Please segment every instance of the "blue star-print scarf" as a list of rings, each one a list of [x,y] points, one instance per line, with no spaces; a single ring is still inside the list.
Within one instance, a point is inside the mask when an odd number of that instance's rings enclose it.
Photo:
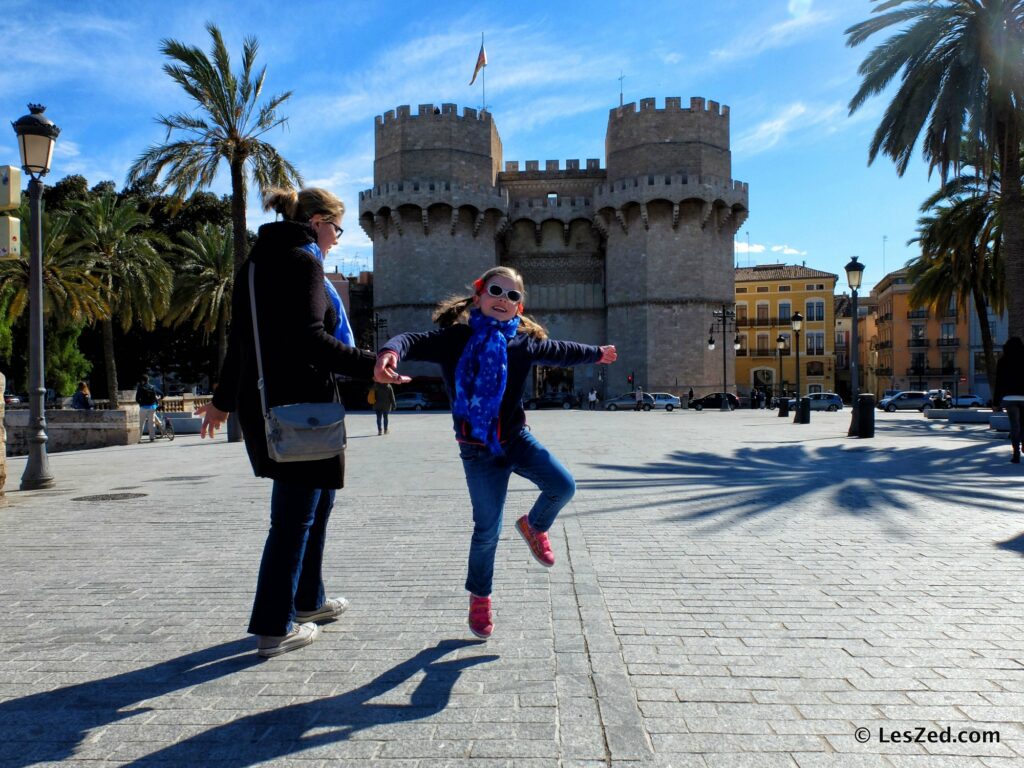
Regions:
[[[506,387],[508,367],[508,340],[514,337],[520,324],[519,316],[505,322],[483,315],[477,308],[470,313],[469,324],[473,332],[462,353],[455,371],[455,399],[453,410],[455,416],[464,419],[469,423],[471,436],[484,442],[494,456],[504,455],[497,436],[500,405]]]

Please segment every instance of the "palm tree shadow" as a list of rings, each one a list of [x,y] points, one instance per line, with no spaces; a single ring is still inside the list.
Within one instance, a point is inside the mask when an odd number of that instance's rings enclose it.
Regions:
[[[685,510],[666,519],[675,522],[702,523],[711,531],[759,518],[769,521],[773,512],[786,515],[795,507],[813,496],[818,504],[823,493],[833,514],[886,517],[899,526],[899,515],[913,514],[913,508],[907,508],[907,494],[915,494],[928,501],[999,511],[1017,508],[1019,474],[993,458],[991,438],[983,441],[967,442],[953,450],[929,447],[877,448],[863,442],[816,446],[805,441],[742,448],[733,455],[724,456],[705,452],[676,451],[657,462],[637,466],[594,464],[594,477],[579,476],[577,484],[581,489],[612,490],[631,488],[643,494],[636,503],[576,511],[580,516],[675,506]]]
[[[252,638],[244,638],[214,646],[148,667],[123,674],[0,702],[0,763],[7,768],[19,768],[41,762],[58,762],[71,756],[89,731],[144,712],[149,708],[130,708],[134,704],[238,672],[259,662],[252,652]]]
[[[354,733],[378,725],[409,722],[436,714],[447,707],[454,687],[464,669],[498,659],[496,655],[471,656],[444,661],[439,660],[452,651],[481,644],[479,640],[446,640],[385,671],[365,685],[340,695],[291,705],[241,718],[176,743],[127,764],[134,767],[200,764],[215,764],[220,768],[241,768],[285,756],[314,747],[348,740]],[[425,673],[410,696],[407,704],[372,703],[373,699],[385,694],[421,671]],[[313,728],[317,729],[314,734],[306,735]]]
[[[997,542],[996,546],[1003,549],[1020,553],[1020,554],[1024,555],[1024,531],[1015,537],[1002,542]]]

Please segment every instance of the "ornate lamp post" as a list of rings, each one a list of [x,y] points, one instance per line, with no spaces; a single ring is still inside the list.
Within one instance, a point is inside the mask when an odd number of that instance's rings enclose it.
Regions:
[[[776,395],[779,407],[779,415],[788,415],[788,407],[784,413],[781,404],[783,399],[787,397],[782,385],[783,379],[783,363],[782,359],[783,353],[786,347],[786,338],[780,333],[776,340],[778,364],[779,368],[779,374],[778,381],[776,385]]]
[[[724,337],[731,328],[735,333],[735,312],[723,304],[721,310],[714,310],[712,314],[715,319],[709,330],[708,350],[715,350],[714,332],[716,323],[721,325],[723,340],[723,374],[722,397],[720,411],[730,411],[731,407],[727,397],[727,348],[724,342]],[[733,344],[734,350],[740,350],[740,338],[736,333]]]
[[[859,409],[858,333],[858,291],[861,285],[864,268],[864,264],[859,264],[857,256],[853,256],[850,261],[845,267],[852,298],[851,317],[850,365],[851,381],[851,406],[852,416],[848,436],[852,436],[858,433]]]
[[[791,316],[791,326],[795,336],[796,366],[796,413],[794,419],[794,423],[805,423],[803,419],[803,411],[801,405],[802,399],[800,378],[800,332],[802,328],[803,317],[798,311]]]
[[[373,320],[373,325],[375,332],[375,351],[380,351],[380,337],[383,331],[386,335],[388,325],[387,320],[377,313],[374,313]]]
[[[43,184],[39,179],[49,172],[55,142],[60,130],[54,123],[44,116],[45,107],[37,104],[29,104],[30,114],[22,117],[12,124],[18,139],[22,167],[30,177],[28,187],[30,199],[30,270],[29,293],[30,328],[29,357],[30,429],[28,459],[21,481],[21,490],[33,490],[51,487],[55,481],[49,469],[46,449],[45,388],[43,323],[42,268],[42,234],[41,205]]]

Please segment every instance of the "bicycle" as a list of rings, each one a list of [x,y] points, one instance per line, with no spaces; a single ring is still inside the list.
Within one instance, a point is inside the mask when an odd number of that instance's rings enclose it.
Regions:
[[[153,433],[150,437],[150,442],[156,439],[167,437],[168,441],[173,441],[175,437],[173,423],[159,405],[153,412],[154,428]]]

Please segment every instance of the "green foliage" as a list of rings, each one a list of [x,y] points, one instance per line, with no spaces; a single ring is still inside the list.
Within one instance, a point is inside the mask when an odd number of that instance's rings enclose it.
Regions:
[[[206,224],[195,234],[188,232],[180,233],[175,249],[182,255],[170,308],[164,320],[171,325],[180,325],[187,322],[195,329],[202,329],[208,335],[221,327],[226,327],[230,319],[231,294],[234,280],[233,245],[231,233],[225,228]]]
[[[45,358],[45,371],[46,385],[56,391],[59,396],[66,397],[73,395],[79,382],[86,379],[92,368],[92,363],[83,355],[78,346],[78,341],[82,331],[82,325],[66,325],[62,327],[48,327],[46,333]]]

